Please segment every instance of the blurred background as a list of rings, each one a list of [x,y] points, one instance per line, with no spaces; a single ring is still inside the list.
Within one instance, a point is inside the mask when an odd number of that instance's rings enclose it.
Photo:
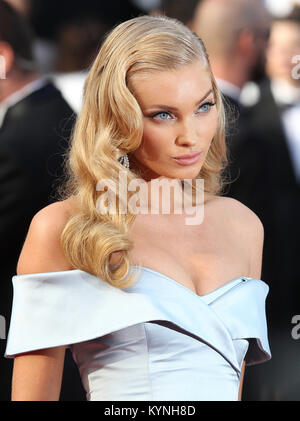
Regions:
[[[300,314],[300,276],[299,272],[300,206],[300,1],[284,0],[133,0],[0,0],[0,257],[0,315],[6,319],[5,333],[0,328],[0,401],[10,400],[11,380],[13,360],[4,358],[12,301],[12,276],[16,274],[17,261],[32,217],[38,210],[56,200],[56,188],[63,179],[63,155],[69,143],[70,134],[76,117],[81,107],[83,86],[88,70],[100,47],[105,34],[121,21],[144,14],[164,14],[178,19],[191,28],[205,43],[215,77],[223,95],[228,122],[226,138],[230,163],[224,174],[231,180],[223,194],[238,199],[255,212],[263,223],[265,230],[262,279],[271,287],[267,301],[267,316],[272,359],[264,364],[246,367],[242,400],[300,401],[300,339],[292,338],[293,316]],[[60,400],[86,400],[76,366],[68,350]]]

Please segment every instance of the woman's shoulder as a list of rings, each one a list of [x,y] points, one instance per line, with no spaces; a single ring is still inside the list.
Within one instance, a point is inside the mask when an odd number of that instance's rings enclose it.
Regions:
[[[65,224],[70,217],[74,211],[74,207],[73,205],[75,202],[73,197],[60,201],[54,202],[40,209],[33,217],[30,225],[34,225],[38,224],[41,227],[46,227],[50,225],[53,229],[58,229],[65,225]]]
[[[254,231],[258,232],[263,233],[264,230],[263,225],[260,219],[256,213],[244,204],[238,200],[234,198],[222,196],[213,196],[209,199],[215,204],[215,209],[218,214],[222,218],[226,219],[229,224],[230,222],[235,225],[239,228],[245,230]]]
[[[18,261],[16,270],[18,275],[32,273],[37,273],[67,270],[75,269],[66,258],[60,243],[60,238],[66,224],[75,211],[74,202],[74,198],[70,198],[63,201],[54,202],[39,210],[33,217],[30,223],[26,237]]]
[[[248,260],[249,258],[249,272],[248,276],[259,280],[261,275],[262,257],[264,238],[264,228],[260,219],[255,212],[241,202],[233,198],[220,196],[216,200],[216,207],[215,205],[217,219],[220,221],[225,228],[227,233],[230,232],[230,236],[234,236],[237,245],[240,250],[244,249]]]

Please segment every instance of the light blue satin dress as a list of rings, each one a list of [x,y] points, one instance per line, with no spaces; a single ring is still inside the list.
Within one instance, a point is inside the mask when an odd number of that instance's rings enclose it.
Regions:
[[[238,277],[206,295],[200,296],[168,276],[149,268],[131,266],[138,278],[133,285],[125,289],[114,287],[94,275],[78,269],[65,271],[17,275],[13,276],[14,299],[5,357],[12,358],[17,354],[35,350],[65,345],[69,348],[78,367],[88,400],[93,401],[233,401],[237,400],[243,359],[249,365],[264,362],[271,358],[268,340],[265,307],[265,301],[269,288],[264,281],[246,277]]]

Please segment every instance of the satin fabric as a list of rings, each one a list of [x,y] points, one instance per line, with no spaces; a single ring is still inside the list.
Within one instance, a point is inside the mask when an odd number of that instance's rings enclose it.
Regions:
[[[13,276],[14,297],[11,320],[5,354],[5,358],[12,358],[17,354],[40,349],[64,345],[69,348],[78,367],[88,400],[120,401],[124,400],[169,401],[237,400],[243,360],[248,365],[260,363],[269,360],[271,356],[268,340],[265,302],[269,287],[264,281],[245,277],[236,278],[207,295],[200,296],[173,279],[150,268],[131,266],[138,278],[133,285],[124,289],[113,287],[96,276],[81,270],[76,270],[18,275]]]

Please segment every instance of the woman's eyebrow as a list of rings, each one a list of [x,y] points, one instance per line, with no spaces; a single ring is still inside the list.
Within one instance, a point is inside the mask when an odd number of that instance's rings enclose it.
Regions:
[[[178,111],[179,110],[175,107],[167,105],[160,104],[156,104],[148,107],[146,108],[159,108],[168,109],[176,111]],[[199,105],[209,94],[213,92],[213,89],[210,89],[200,100],[196,102],[195,106]]]

